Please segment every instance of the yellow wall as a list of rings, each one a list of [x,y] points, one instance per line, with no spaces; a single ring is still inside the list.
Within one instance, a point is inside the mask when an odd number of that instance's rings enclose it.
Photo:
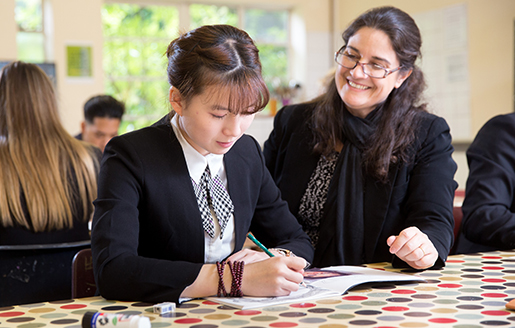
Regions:
[[[15,5],[14,1],[9,0],[7,1],[0,1],[0,60],[4,59],[10,59],[15,58],[17,53],[16,46],[16,26],[14,23],[14,16],[13,16]]]

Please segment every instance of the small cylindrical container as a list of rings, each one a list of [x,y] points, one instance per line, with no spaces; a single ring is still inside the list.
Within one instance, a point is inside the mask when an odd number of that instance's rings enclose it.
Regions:
[[[149,318],[144,316],[139,315],[111,314],[99,312],[86,312],[83,317],[82,322],[82,328],[111,328],[115,327],[124,328],[150,328],[151,326]]]

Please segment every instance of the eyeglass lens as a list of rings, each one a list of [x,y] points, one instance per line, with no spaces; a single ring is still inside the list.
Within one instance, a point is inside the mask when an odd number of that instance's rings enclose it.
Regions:
[[[378,78],[383,78],[389,73],[386,69],[372,63],[368,63],[364,64],[358,62],[360,58],[358,55],[350,54],[345,53],[345,48],[341,48],[338,52],[335,57],[335,61],[342,66],[346,68],[353,69],[359,64],[362,68],[365,74],[371,77]]]

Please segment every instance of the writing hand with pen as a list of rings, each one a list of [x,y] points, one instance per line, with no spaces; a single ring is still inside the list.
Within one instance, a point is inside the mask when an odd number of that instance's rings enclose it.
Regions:
[[[244,249],[230,256],[227,261],[245,261],[245,274],[243,275],[242,288],[245,295],[262,296],[271,296],[269,295],[282,296],[289,295],[292,291],[297,291],[303,282],[303,273],[307,263],[303,258],[294,256],[283,256],[282,251],[272,249],[270,250],[257,241],[253,235],[249,233],[249,238],[264,252],[248,249]]]

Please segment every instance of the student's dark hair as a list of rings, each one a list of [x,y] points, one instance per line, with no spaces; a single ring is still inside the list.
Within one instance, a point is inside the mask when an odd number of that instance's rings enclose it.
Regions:
[[[413,143],[421,112],[426,112],[426,104],[422,103],[422,94],[426,86],[423,74],[415,62],[421,55],[420,49],[422,44],[420,32],[414,20],[406,13],[394,7],[385,6],[372,9],[364,13],[352,22],[343,34],[344,45],[348,43],[349,39],[363,27],[368,27],[382,31],[388,36],[402,68],[400,74],[413,70],[411,74],[398,89],[394,88],[383,104],[381,120],[377,129],[368,141],[368,145],[363,154],[363,164],[367,171],[381,181],[386,181],[390,164],[397,162],[402,162],[406,163],[410,161],[408,153],[409,146]],[[335,149],[342,135],[343,116],[341,112],[345,105],[337,92],[334,75],[328,86],[326,93],[316,99],[317,106],[313,114],[312,122],[315,138],[314,151],[326,155]]]
[[[105,118],[104,117],[117,119],[121,119],[125,111],[125,105],[121,102],[109,95],[99,95],[90,98],[84,105],[84,115],[85,119],[88,123],[93,124],[94,118],[99,117]]]
[[[167,72],[170,85],[178,89],[183,99],[187,102],[194,96],[201,94],[207,87],[214,86],[227,93],[229,110],[235,113],[254,113],[264,108],[268,102],[270,95],[261,74],[262,69],[258,54],[258,50],[253,41],[246,32],[229,25],[206,25],[193,30],[182,35],[170,43],[167,50],[168,64]]]

